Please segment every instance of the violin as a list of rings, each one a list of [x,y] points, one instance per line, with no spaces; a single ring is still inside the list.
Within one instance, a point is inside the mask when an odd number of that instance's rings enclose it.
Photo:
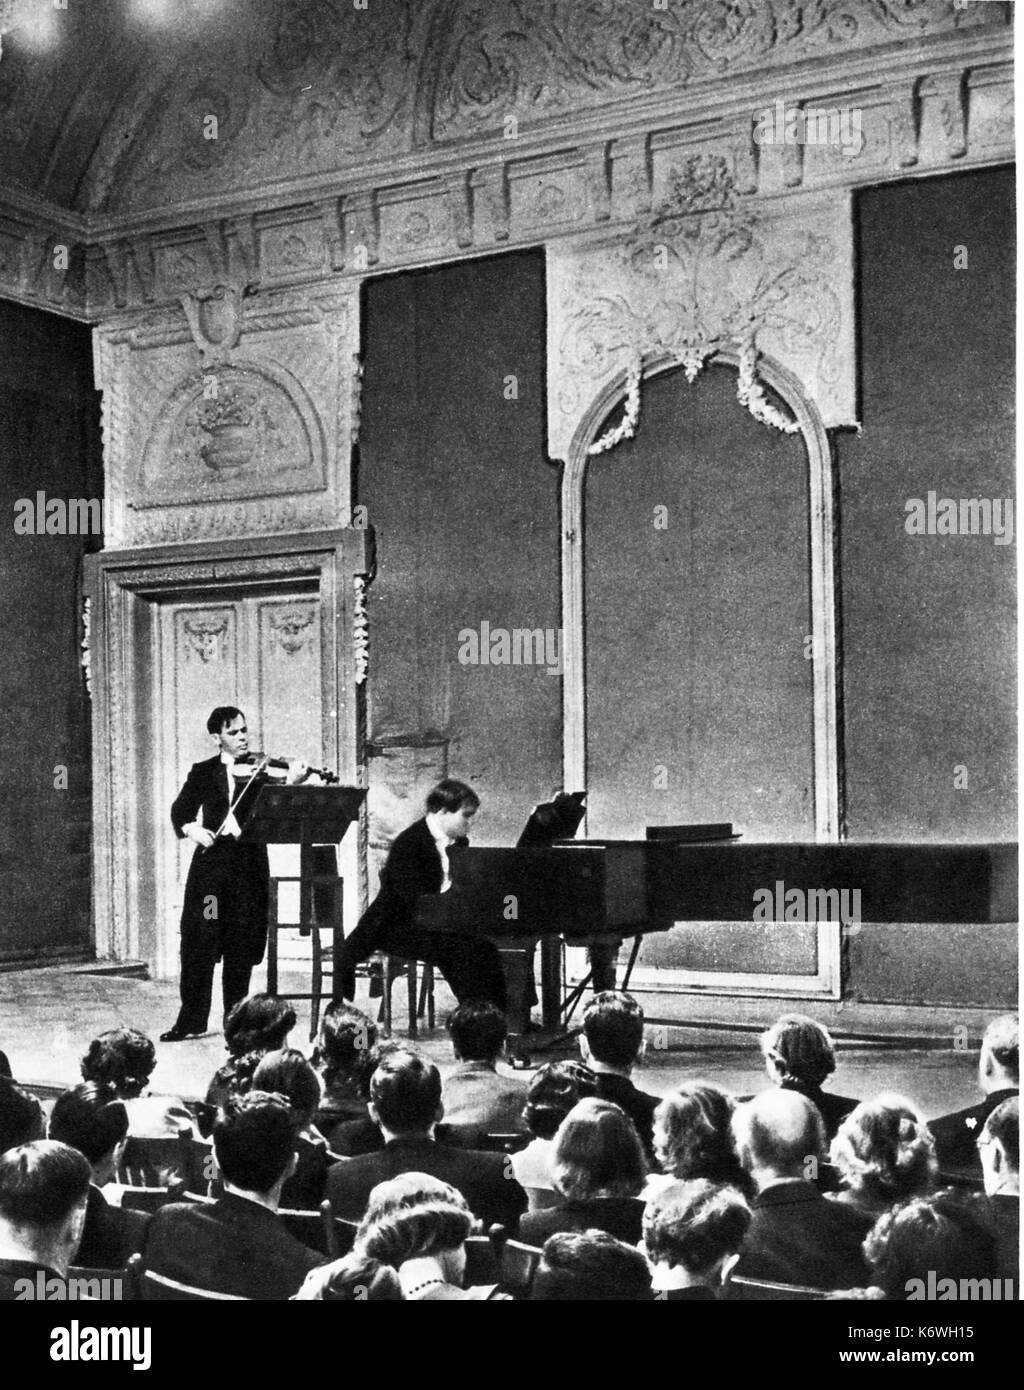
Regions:
[[[267,768],[287,770],[293,759],[275,756],[259,751],[251,751],[238,755],[235,759],[235,764],[250,765],[258,762]],[[337,774],[325,768],[309,767],[308,775],[317,775],[326,783],[336,783],[340,780]]]

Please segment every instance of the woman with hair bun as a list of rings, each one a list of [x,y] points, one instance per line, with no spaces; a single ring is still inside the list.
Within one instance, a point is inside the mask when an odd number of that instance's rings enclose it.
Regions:
[[[843,1180],[843,1190],[828,1197],[863,1215],[866,1229],[895,1204],[928,1194],[934,1189],[937,1171],[934,1141],[927,1125],[910,1100],[895,1094],[882,1094],[869,1101],[861,1102],[842,1123],[831,1145],[830,1158]]]
[[[508,1300],[508,1295],[498,1292],[496,1285],[463,1286],[467,1263],[466,1244],[475,1222],[463,1194],[439,1179],[423,1173],[410,1172],[375,1186],[370,1195],[368,1207],[356,1233],[354,1252],[396,1269],[405,1301]]]
[[[824,1083],[835,1070],[835,1045],[827,1029],[810,1016],[793,1013],[781,1016],[759,1039],[768,1076],[775,1085],[801,1093],[817,1107],[825,1123],[827,1138],[833,1138],[842,1120],[857,1104],[857,1100],[823,1090]]]

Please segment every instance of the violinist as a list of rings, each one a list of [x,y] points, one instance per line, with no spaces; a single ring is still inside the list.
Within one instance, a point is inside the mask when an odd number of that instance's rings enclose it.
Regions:
[[[192,840],[196,846],[187,876],[181,922],[180,1010],[174,1025],[160,1037],[166,1043],[202,1035],[207,1031],[215,964],[222,959],[222,989],[225,1020],[232,1006],[248,994],[252,968],[262,960],[266,944],[269,874],[266,846],[240,841],[241,829],[255,800],[258,787],[269,780],[265,768],[272,760],[263,758],[252,768],[245,715],[234,706],[217,706],[206,723],[218,751],[210,759],[194,764],[170,811],[176,836]],[[287,762],[286,783],[294,786],[310,774],[304,761]]]

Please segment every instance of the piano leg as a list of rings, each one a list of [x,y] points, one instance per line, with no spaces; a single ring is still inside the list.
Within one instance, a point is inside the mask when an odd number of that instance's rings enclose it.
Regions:
[[[510,1058],[514,1060],[528,1059],[528,1028],[530,1020],[530,1011],[528,987],[532,982],[533,944],[526,948],[522,946],[503,946],[499,948],[506,979],[507,1001],[508,1049]]]
[[[562,1021],[562,939],[558,936],[545,936],[541,942],[541,991],[542,1025],[545,1030],[556,1032],[560,1029]]]

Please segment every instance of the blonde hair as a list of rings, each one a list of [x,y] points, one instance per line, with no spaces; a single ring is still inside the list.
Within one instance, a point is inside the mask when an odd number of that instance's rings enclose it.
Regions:
[[[861,1103],[843,1120],[832,1143],[830,1156],[851,1189],[862,1190],[875,1197],[893,1201],[927,1193],[933,1186],[937,1170],[934,1141],[929,1129],[911,1101],[896,1094],[883,1094]]]

